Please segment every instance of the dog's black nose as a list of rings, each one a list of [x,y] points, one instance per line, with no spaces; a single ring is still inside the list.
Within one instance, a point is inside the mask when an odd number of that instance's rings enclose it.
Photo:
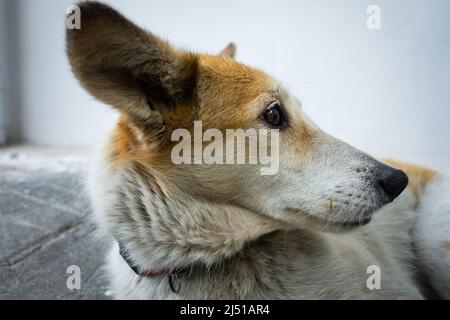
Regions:
[[[381,170],[378,182],[381,186],[387,195],[393,200],[401,194],[408,184],[408,178],[406,174],[401,170],[386,166]]]

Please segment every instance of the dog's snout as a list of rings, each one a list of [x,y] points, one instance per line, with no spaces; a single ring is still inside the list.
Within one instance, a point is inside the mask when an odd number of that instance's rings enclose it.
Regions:
[[[408,184],[408,178],[406,174],[401,170],[386,166],[381,170],[378,182],[387,195],[393,200],[402,193]]]

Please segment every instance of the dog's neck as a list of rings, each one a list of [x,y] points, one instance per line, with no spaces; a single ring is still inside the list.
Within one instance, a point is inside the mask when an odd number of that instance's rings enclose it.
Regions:
[[[233,256],[238,253],[250,242],[273,231],[286,228],[281,222],[236,206],[227,204],[219,204],[189,196],[187,192],[180,190],[174,185],[168,186],[166,180],[156,171],[152,171],[138,163],[134,163],[120,174],[116,190],[117,196],[117,202],[109,215],[111,226],[110,231],[119,243],[125,248],[131,262],[145,270],[173,270],[185,268],[198,264],[209,266],[213,265]]]

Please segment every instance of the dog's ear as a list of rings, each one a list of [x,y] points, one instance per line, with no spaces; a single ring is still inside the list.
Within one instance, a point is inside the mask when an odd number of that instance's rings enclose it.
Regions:
[[[229,43],[227,47],[222,50],[219,55],[219,56],[224,58],[233,59],[235,58],[236,50],[236,45],[233,43]]]
[[[164,41],[136,26],[115,10],[106,5],[95,2],[82,2],[78,4],[81,14],[81,29],[67,30],[67,51],[73,71],[84,87],[94,96],[105,103],[109,104],[138,121],[145,122],[160,108],[174,108],[177,104],[190,103],[194,99],[197,74],[197,59],[195,55],[176,50]]]

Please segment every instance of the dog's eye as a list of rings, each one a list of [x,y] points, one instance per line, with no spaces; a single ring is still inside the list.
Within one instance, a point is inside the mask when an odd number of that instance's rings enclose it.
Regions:
[[[275,102],[267,108],[263,113],[262,116],[265,122],[267,122],[272,128],[279,129],[284,126],[285,121],[284,116],[284,114],[279,102]]]

